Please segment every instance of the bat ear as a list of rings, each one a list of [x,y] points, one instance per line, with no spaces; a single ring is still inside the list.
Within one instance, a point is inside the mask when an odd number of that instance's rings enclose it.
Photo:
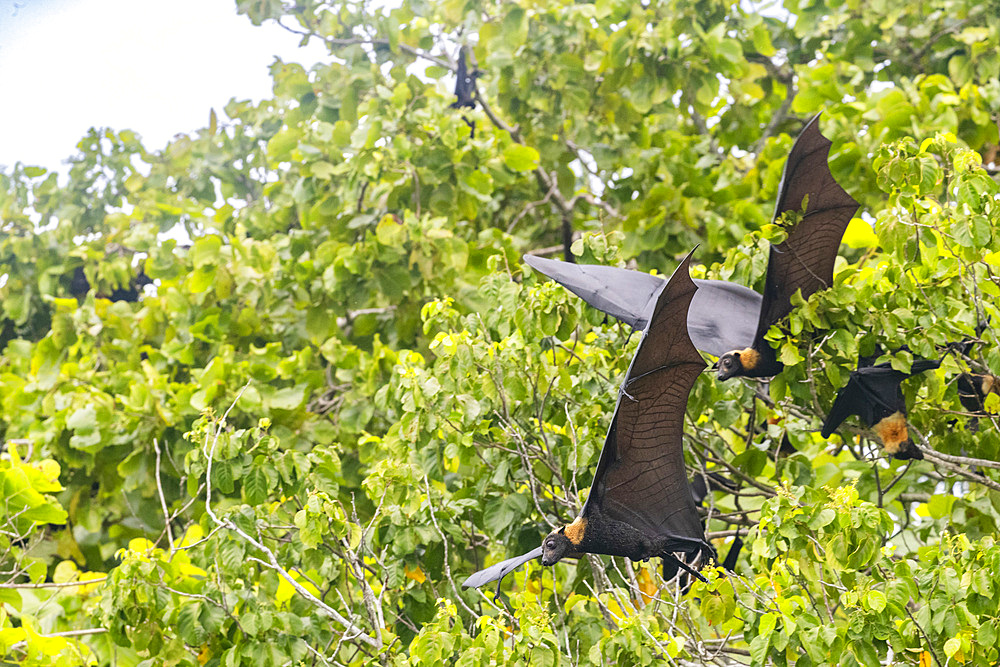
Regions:
[[[565,526],[562,527],[561,526],[557,532],[560,534],[565,534]]]

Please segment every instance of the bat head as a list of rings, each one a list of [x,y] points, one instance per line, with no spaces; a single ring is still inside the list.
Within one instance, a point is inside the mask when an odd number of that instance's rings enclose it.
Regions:
[[[900,460],[908,460],[910,459],[921,460],[925,458],[922,452],[910,438],[900,444],[899,448],[893,455],[894,458]]]
[[[552,566],[573,550],[573,546],[570,540],[565,534],[565,526],[549,534],[542,543],[542,564],[546,566]]]
[[[733,351],[725,353],[719,360],[717,366],[718,367],[717,376],[718,380],[723,381],[727,380],[735,376],[739,376],[744,374],[745,369],[743,361],[743,354],[747,351]]]

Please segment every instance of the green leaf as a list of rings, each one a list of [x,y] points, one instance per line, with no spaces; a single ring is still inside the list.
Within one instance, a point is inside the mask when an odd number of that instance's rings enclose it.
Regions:
[[[877,590],[870,590],[865,595],[865,603],[868,608],[876,612],[880,612],[884,610],[886,605],[886,598],[885,594]]]
[[[259,505],[264,504],[267,500],[269,490],[267,477],[260,468],[252,467],[242,481],[245,501],[251,505]]]
[[[524,172],[532,170],[538,167],[540,160],[539,153],[533,148],[519,144],[512,144],[503,151],[503,160],[507,167],[516,172]]]

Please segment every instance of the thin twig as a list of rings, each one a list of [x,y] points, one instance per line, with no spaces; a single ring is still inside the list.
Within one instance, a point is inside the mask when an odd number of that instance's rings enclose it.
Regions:
[[[171,526],[171,520],[164,494],[161,479],[161,452],[157,438],[153,438],[153,443],[155,454],[155,474],[157,489],[161,507],[163,513],[169,548],[170,553],[173,554],[174,550],[174,539]]]

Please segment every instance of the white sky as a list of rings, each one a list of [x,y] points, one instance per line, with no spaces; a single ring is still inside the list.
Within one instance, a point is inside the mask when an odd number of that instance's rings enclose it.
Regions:
[[[298,49],[298,38],[271,23],[255,28],[246,17],[237,14],[234,0],[0,0],[0,169],[20,162],[65,171],[64,160],[75,153],[76,144],[91,126],[130,129],[140,134],[147,149],[161,149],[173,135],[206,126],[213,106],[222,121],[225,117],[222,107],[232,98],[257,100],[271,96],[269,68],[275,57],[309,66],[327,55],[315,40],[305,49]]]

